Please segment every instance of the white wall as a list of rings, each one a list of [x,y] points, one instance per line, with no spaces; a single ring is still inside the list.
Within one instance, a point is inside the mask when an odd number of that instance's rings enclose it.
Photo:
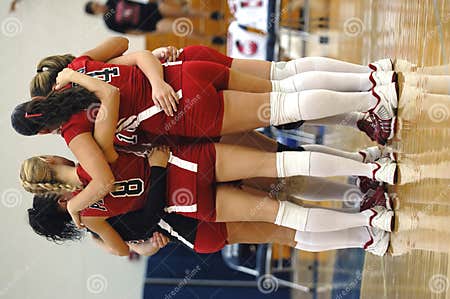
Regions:
[[[88,240],[79,243],[64,245],[55,245],[35,235],[28,226],[26,219],[26,210],[31,204],[32,196],[21,189],[18,179],[19,166],[22,160],[32,155],[48,153],[72,157],[59,136],[24,137],[16,134],[10,126],[10,112],[17,103],[28,99],[28,83],[34,74],[38,60],[48,55],[60,53],[71,53],[76,55],[93,46],[113,33],[107,31],[101,19],[86,16],[83,11],[84,0],[23,0],[18,4],[17,12],[9,14],[9,0],[2,0],[0,4],[0,80],[1,84],[0,115],[0,139],[2,143],[0,150],[1,163],[0,188],[0,298],[37,299],[68,298],[141,298],[145,261],[131,263],[125,258],[109,256],[98,249]],[[131,49],[141,49],[145,46],[143,38],[133,38],[131,42]],[[89,289],[86,285],[90,276],[93,284]]]

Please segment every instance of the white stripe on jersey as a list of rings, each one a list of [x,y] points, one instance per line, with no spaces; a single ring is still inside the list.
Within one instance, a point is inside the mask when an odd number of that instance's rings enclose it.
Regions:
[[[191,243],[178,234],[169,224],[162,219],[161,219],[158,224],[161,228],[165,230],[172,236],[176,238],[181,242],[187,246],[192,249],[194,249],[194,244]]]
[[[197,204],[192,204],[194,205],[179,206],[175,205],[173,206],[169,206],[164,209],[167,213],[179,212],[192,213],[197,211]]]
[[[169,160],[168,162],[180,168],[196,173],[198,172],[198,164],[196,163],[185,160],[182,159],[175,156],[171,153],[170,154]]]

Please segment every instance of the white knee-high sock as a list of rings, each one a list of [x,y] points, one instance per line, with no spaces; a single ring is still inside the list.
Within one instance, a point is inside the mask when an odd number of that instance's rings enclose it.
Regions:
[[[373,96],[371,92],[339,92],[319,89],[317,90],[306,90],[301,92],[289,93],[271,92],[269,97],[271,113],[270,120],[270,125],[279,125],[294,122],[301,120],[310,120],[328,117],[357,111],[362,112],[366,112],[377,104],[377,99]]]
[[[335,231],[354,227],[365,226],[369,226],[370,218],[374,213],[371,209],[356,213],[348,213],[331,210],[316,208],[306,208],[288,201],[280,201],[278,210],[274,224],[300,231],[317,232]]]
[[[319,232],[314,233],[310,232],[303,232],[297,231],[295,235],[295,241],[297,242],[296,249],[315,252],[338,249],[351,248],[364,248],[368,242],[372,239],[366,227],[357,227],[353,228],[331,232]]]
[[[272,80],[272,91],[285,92],[299,92],[304,90],[317,89],[324,89],[336,91],[347,92],[367,91],[372,88],[372,84],[369,78],[370,73],[340,73],[334,72],[310,71],[291,76],[282,80]]]
[[[302,120],[302,116],[300,108],[300,93],[290,93],[270,92],[270,109],[271,113],[270,118],[270,125],[278,125],[290,123],[295,122]]]
[[[328,117],[351,112],[365,112],[369,110],[377,104],[377,100],[371,92],[340,92],[318,89],[316,90],[306,90],[299,93],[300,94],[299,103],[300,103],[299,108],[302,113],[303,120],[310,120]]]
[[[286,177],[302,175],[307,176],[327,177],[332,176],[361,176],[372,177],[373,173],[373,170],[377,168],[377,165],[372,163],[364,163],[349,159],[333,155],[314,152],[305,151],[303,152],[276,152],[276,165],[278,177]]]
[[[363,162],[363,156],[358,152],[350,152],[337,149],[323,145],[315,144],[306,144],[301,146],[306,150],[304,151],[318,152],[333,155],[342,157],[350,159],[361,162]]]
[[[352,73],[370,73],[372,70],[367,66],[359,65],[324,57],[304,57],[293,60],[286,62],[272,62],[270,76],[270,80],[280,80],[302,72],[313,71],[347,72]]]
[[[341,114],[329,117],[312,120],[309,120],[304,123],[307,125],[331,125],[348,126],[357,129],[357,123],[358,121],[363,119],[365,115],[365,113],[359,112],[351,112],[349,113]]]
[[[348,213],[336,211],[326,209],[314,208],[309,209],[307,220],[305,227],[305,231],[310,232],[320,232],[333,231],[356,227],[365,226],[369,226],[370,218],[374,213],[371,209],[356,213]]]

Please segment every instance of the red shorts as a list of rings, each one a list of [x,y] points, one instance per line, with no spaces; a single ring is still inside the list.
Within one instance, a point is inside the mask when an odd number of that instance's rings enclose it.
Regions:
[[[173,65],[165,67],[165,81],[171,85],[175,91],[182,90],[182,97],[178,106],[178,110],[172,118],[161,112],[141,122],[139,128],[147,133],[147,138],[146,142],[157,143],[157,139],[167,135],[172,136],[195,138],[208,138],[220,136],[222,126],[224,110],[224,104],[223,95],[219,90],[227,89],[229,76],[229,69],[222,65],[210,62],[196,61],[190,61],[177,65]]]
[[[177,60],[184,61],[208,61],[213,62],[224,65],[229,68],[232,64],[233,58],[227,56],[215,50],[215,49],[204,46],[194,45],[196,46],[188,46],[184,48],[182,52],[179,56]]]
[[[198,143],[200,144],[179,146],[172,149],[172,156],[169,161],[168,167],[167,184],[167,212],[175,212],[185,216],[198,219],[204,221],[214,222],[216,217],[216,208],[215,204],[216,192],[215,164],[216,158],[215,148],[213,143]]]
[[[221,250],[224,246],[228,244],[227,239],[228,235],[227,234],[226,223],[218,223],[202,222],[198,224],[194,248],[195,252],[202,253],[213,253]]]

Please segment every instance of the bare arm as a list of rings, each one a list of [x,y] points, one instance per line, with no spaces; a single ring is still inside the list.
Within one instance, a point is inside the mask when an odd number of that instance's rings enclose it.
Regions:
[[[108,248],[110,253],[116,255],[123,256],[127,256],[129,253],[129,248],[127,244],[123,240],[119,234],[112,228],[110,224],[105,221],[105,218],[101,217],[82,217],[83,223],[91,230],[98,234],[103,241],[104,248]]]
[[[78,194],[71,199],[68,203],[67,208],[77,226],[80,226],[79,211],[89,206],[103,198],[108,193],[112,190],[114,182],[114,177],[110,168],[101,150],[93,138],[90,132],[86,132],[78,135],[70,142],[69,147],[82,166],[91,177],[91,180],[87,186]]]
[[[117,88],[103,81],[75,71],[67,68],[58,74],[56,81],[57,83],[55,88],[59,89],[71,82],[79,85],[94,93],[102,103],[95,121],[94,138],[97,143],[105,154],[106,160],[110,163],[117,161],[118,155],[114,147],[114,142],[115,130],[118,120],[120,101],[120,93]]]
[[[96,47],[83,53],[81,56],[89,56],[92,60],[101,61],[105,62],[115,57],[121,56],[124,52],[128,50],[128,46],[129,42],[127,38],[116,36],[118,37],[113,37],[106,40],[100,44]]]
[[[174,111],[177,111],[176,107],[178,103],[178,98],[172,87],[164,81],[163,70],[161,63],[150,51],[140,51],[114,58],[108,61],[107,63],[127,65],[136,65],[146,76],[152,86],[152,98],[155,104],[163,108],[167,115],[173,116]]]

